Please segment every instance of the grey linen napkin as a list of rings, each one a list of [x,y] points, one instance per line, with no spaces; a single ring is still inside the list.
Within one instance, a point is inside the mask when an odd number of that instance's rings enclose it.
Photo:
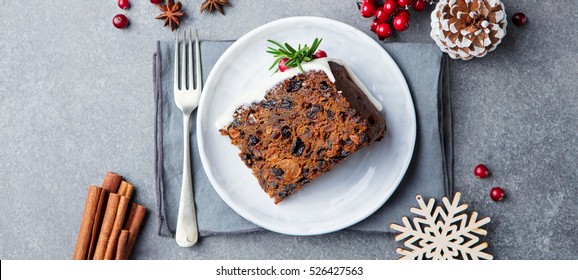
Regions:
[[[426,198],[433,197],[437,199],[452,194],[452,181],[451,110],[447,80],[447,65],[445,57],[434,44],[402,43],[391,43],[383,46],[396,62],[405,76],[411,92],[416,111],[418,133],[412,161],[404,178],[399,186],[383,207],[371,216],[347,229],[368,232],[392,232],[388,225],[393,222],[399,223],[402,216],[409,214],[410,207],[416,206],[415,196],[419,194]],[[158,204],[159,235],[172,236],[176,221],[182,174],[182,120],[181,113],[174,103],[172,78],[174,42],[157,42],[157,50],[153,57],[154,98],[156,106],[155,133],[156,184]],[[228,233],[250,232],[263,229],[238,215],[223,201],[212,187],[202,167],[196,140],[196,113],[193,113],[191,123],[191,156],[193,172],[193,184],[200,236]],[[222,54],[233,42],[229,41],[201,41],[201,50],[203,79],[206,79],[213,66]]]

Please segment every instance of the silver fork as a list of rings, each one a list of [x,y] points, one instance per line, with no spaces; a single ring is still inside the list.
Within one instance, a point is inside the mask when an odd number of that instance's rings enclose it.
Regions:
[[[195,57],[194,62],[196,77],[196,87],[194,87],[193,70],[193,58],[192,35],[190,30],[188,42],[185,30],[183,42],[182,53],[180,57],[181,64],[180,81],[179,83],[179,49],[180,45],[178,33],[176,37],[175,50],[174,83],[174,96],[176,105],[183,112],[183,133],[184,137],[183,162],[183,175],[175,238],[178,245],[182,247],[189,247],[194,245],[198,239],[198,232],[192,182],[190,152],[190,115],[198,106],[202,88],[202,79],[200,61],[198,33],[196,31],[195,42]],[[187,72],[189,82],[187,87]]]

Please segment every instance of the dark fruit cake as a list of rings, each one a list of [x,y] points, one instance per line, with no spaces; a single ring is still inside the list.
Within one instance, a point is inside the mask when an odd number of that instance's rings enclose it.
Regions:
[[[257,179],[263,190],[278,203],[300,189],[306,184],[326,172],[358,150],[383,137],[385,130],[385,122],[371,96],[361,89],[358,81],[345,66],[326,58],[315,60],[326,67],[310,67],[306,72],[295,71],[295,75],[284,73],[286,78],[267,91],[263,99],[237,108],[231,121],[219,132],[230,137],[232,143],[240,149],[240,157]]]

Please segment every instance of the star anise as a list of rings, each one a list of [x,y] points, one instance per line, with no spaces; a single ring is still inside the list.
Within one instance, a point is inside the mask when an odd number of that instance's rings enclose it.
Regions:
[[[204,10],[208,9],[210,14],[211,13],[212,13],[214,9],[218,11],[222,14],[224,15],[224,13],[221,6],[224,6],[229,5],[230,7],[230,3],[227,1],[229,0],[206,0],[202,5],[200,10],[201,14]]]
[[[182,4],[179,2],[174,3],[173,0],[168,0],[165,5],[158,4],[158,8],[163,12],[154,19],[164,19],[165,21],[164,26],[170,25],[169,26],[172,32],[178,27],[180,23],[180,18],[185,15],[181,10]]]

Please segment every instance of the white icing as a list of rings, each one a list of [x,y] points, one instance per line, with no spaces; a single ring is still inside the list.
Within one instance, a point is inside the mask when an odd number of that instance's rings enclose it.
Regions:
[[[257,103],[263,100],[268,90],[276,86],[283,81],[301,73],[300,68],[291,68],[283,72],[278,72],[273,75],[266,81],[237,100],[217,118],[216,125],[217,129],[223,128],[229,125],[233,120],[234,113],[240,106],[249,106],[254,103]],[[351,69],[340,60],[332,58],[322,58],[316,59],[301,65],[305,72],[314,71],[323,71],[328,77],[333,84],[335,82],[335,78],[329,66],[329,61],[331,61],[341,65],[345,68],[352,80],[368,98],[373,105],[380,111],[383,109],[381,103],[374,97],[353,72]]]

